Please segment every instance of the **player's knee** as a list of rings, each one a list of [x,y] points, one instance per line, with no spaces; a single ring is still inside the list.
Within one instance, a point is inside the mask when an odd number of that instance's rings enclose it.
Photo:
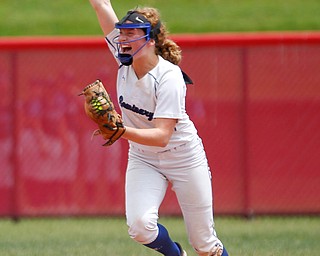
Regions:
[[[142,216],[138,217],[133,220],[131,220],[131,224],[128,224],[129,226],[128,232],[131,238],[136,241],[142,244],[148,244],[155,240],[158,232],[157,221],[158,217],[154,214],[148,213]]]

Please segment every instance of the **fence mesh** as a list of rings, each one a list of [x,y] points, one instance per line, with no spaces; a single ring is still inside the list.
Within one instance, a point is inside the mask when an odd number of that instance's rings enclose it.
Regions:
[[[320,213],[320,182],[320,131],[320,44],[306,40],[302,42],[269,42],[256,44],[254,40],[246,44],[229,41],[217,43],[216,38],[212,37],[211,43],[203,43],[200,38],[196,45],[180,39],[183,55],[182,68],[193,78],[194,85],[188,85],[187,110],[202,137],[213,174],[213,187],[215,195],[215,213],[220,214],[273,214]],[[111,147],[101,147],[103,141],[99,138],[91,139],[92,131],[97,127],[84,115],[82,98],[77,96],[86,85],[99,78],[104,82],[114,101],[116,101],[115,83],[117,67],[107,48],[98,41],[95,46],[83,44],[79,47],[66,47],[62,44],[52,43],[40,44],[36,42],[26,47],[0,47],[0,89],[2,93],[0,120],[1,124],[0,141],[1,154],[0,191],[0,216],[49,215],[116,215],[124,213],[124,184],[128,145],[124,140],[120,140]],[[180,214],[174,194],[169,190],[161,211],[165,214]]]

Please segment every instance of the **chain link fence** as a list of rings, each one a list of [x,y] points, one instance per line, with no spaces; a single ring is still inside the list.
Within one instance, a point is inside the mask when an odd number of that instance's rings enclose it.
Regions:
[[[182,68],[194,80],[194,85],[188,85],[187,111],[196,125],[204,143],[213,175],[213,187],[215,195],[215,213],[220,214],[250,215],[255,214],[320,214],[320,208],[320,131],[320,33],[300,33],[288,34],[274,34],[179,36],[174,37],[183,50]],[[0,88],[3,94],[0,110],[1,129],[0,134],[1,161],[0,184],[0,216],[13,216],[124,215],[124,184],[128,144],[122,139],[110,147],[101,147],[103,141],[99,138],[90,139],[95,126],[83,112],[83,98],[77,96],[86,85],[99,78],[104,82],[114,102],[116,98],[115,86],[117,67],[103,40],[95,38],[36,38],[20,39],[11,38],[0,40]],[[181,214],[174,195],[170,189],[160,210],[164,214]]]

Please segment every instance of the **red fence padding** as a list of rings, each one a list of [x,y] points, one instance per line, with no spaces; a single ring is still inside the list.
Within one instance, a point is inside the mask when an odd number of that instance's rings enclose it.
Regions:
[[[196,83],[188,86],[187,111],[196,125],[204,143],[213,175],[215,214],[320,214],[320,180],[320,131],[320,32],[302,32],[175,35],[171,36],[183,49],[183,60],[181,66]],[[117,67],[107,48],[103,37],[10,37],[0,39],[0,87],[2,94],[0,120],[1,124],[0,137],[1,159],[0,186],[0,216],[15,216],[114,215],[124,214],[124,183],[128,147],[126,141],[120,140],[110,148],[102,147],[102,140],[98,138],[91,140],[91,134],[95,127],[83,112],[83,99],[77,96],[84,86],[98,78],[104,81],[114,100],[116,99],[115,85]],[[174,193],[169,189],[161,210],[161,214],[181,214]]]
[[[310,31],[306,31],[302,32],[275,32],[253,33],[219,33],[211,34],[213,33],[203,34],[178,34],[172,35],[172,39],[183,46],[189,47],[200,46],[234,45],[258,45],[273,44],[271,45],[280,44],[295,44],[299,43],[316,44],[320,44],[320,32]],[[57,37],[35,37],[21,36],[19,37],[1,37],[0,44],[1,49],[10,49],[37,48],[35,49],[48,47],[53,48],[57,47],[62,48],[92,47],[96,48],[105,46],[105,41],[102,37],[94,36],[88,37],[84,36],[72,37],[65,36]]]

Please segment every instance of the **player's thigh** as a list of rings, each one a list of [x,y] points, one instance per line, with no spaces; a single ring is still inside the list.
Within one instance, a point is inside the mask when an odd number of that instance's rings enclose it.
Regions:
[[[126,176],[126,208],[127,220],[129,225],[136,220],[147,214],[158,215],[158,210],[163,199],[165,195],[168,183],[165,177],[153,167],[151,165],[141,162],[129,161]]]
[[[204,161],[203,165],[202,165],[184,170],[185,174],[183,179],[173,181],[173,189],[177,196],[179,203],[182,208],[189,209],[196,208],[192,210],[195,210],[200,207],[208,206],[212,206],[212,195],[211,174],[207,164]]]

